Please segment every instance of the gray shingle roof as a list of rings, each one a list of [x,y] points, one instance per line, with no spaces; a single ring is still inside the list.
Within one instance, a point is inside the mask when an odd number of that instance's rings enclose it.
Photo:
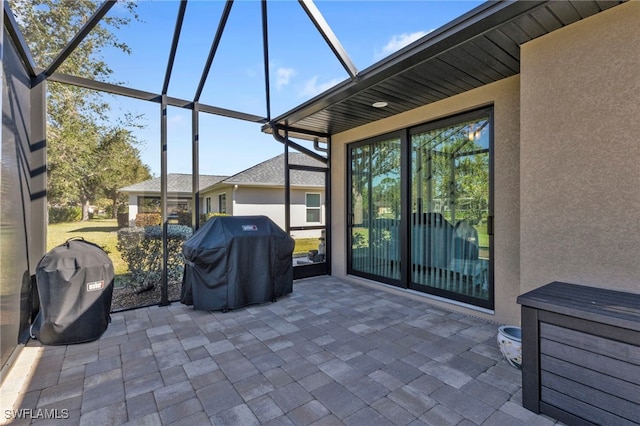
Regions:
[[[284,153],[256,165],[226,179],[222,183],[228,184],[278,186],[284,186]],[[324,187],[324,173],[292,170],[290,176],[290,182],[292,186],[301,186]],[[326,165],[302,153],[289,153],[289,163],[317,167],[326,167]]]
[[[201,191],[217,184],[244,185],[284,186],[284,153],[237,173],[231,177],[215,175],[200,175],[199,182]],[[292,170],[290,176],[290,182],[292,186],[313,187],[324,187],[324,173]],[[167,189],[168,193],[177,192],[190,193],[192,183],[190,174],[169,173],[167,177]],[[131,192],[160,193],[160,176],[152,179],[121,188],[120,192]],[[289,163],[317,167],[327,167],[323,163],[301,153],[289,153]]]
[[[167,176],[167,192],[183,192],[188,193],[192,191],[192,174],[187,174],[169,173]],[[160,192],[160,187],[161,185],[160,176],[152,179],[134,184],[120,189],[121,192]],[[209,175],[199,175],[199,182],[200,190],[204,189],[224,180],[229,176]]]

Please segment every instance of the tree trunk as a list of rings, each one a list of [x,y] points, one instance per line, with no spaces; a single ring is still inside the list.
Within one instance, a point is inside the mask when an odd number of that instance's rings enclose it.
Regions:
[[[82,206],[82,221],[84,222],[89,220],[89,200],[85,200]]]
[[[117,206],[118,208],[117,201],[118,201],[117,194],[112,200],[113,203],[112,208],[112,219],[116,219],[117,217]]]

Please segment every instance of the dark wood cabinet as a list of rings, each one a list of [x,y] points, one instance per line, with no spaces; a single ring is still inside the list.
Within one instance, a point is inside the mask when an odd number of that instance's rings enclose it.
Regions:
[[[517,297],[521,308],[523,359],[522,379],[523,391],[523,406],[536,413],[543,413],[568,424],[596,424],[613,425],[640,424],[640,295],[573,284],[554,282]]]

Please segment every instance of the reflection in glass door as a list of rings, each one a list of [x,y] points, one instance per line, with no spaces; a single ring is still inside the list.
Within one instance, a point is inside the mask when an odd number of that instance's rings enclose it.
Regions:
[[[485,111],[446,125],[430,125],[415,129],[411,133],[411,188],[412,200],[410,224],[411,228],[411,288],[489,307],[492,303],[492,290],[489,285],[490,245],[490,154],[491,122],[489,114]]]
[[[350,210],[348,219],[350,230],[350,271],[391,280],[401,280],[400,263],[401,249],[400,221],[401,193],[400,183],[401,170],[400,166],[401,148],[400,138],[391,138],[353,147],[350,151]]]

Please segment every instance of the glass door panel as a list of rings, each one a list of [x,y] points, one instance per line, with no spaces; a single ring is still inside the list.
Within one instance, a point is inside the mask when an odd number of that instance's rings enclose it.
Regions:
[[[401,194],[400,181],[401,171],[400,167],[401,143],[399,138],[393,138],[351,148],[350,155],[350,178],[351,188],[349,212],[350,240],[350,272],[360,273],[400,281],[400,259],[401,253],[400,218]]]
[[[490,250],[488,225],[490,213],[489,188],[490,183],[489,168],[490,117],[487,115],[446,126],[415,131],[411,137],[411,174],[412,212],[410,220],[411,232],[411,279],[413,288],[451,298],[475,303],[478,299],[488,302],[491,298],[489,283],[489,256]]]

